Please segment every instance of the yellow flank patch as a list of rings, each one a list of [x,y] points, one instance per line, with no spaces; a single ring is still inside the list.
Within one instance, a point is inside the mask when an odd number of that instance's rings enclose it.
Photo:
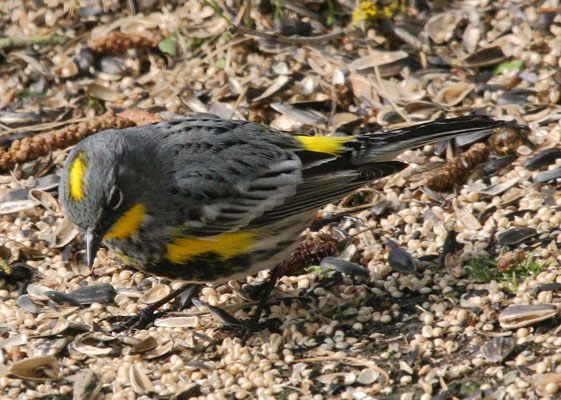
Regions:
[[[114,252],[115,255],[123,264],[128,265],[134,265],[135,263],[131,258],[127,256],[120,253]]]
[[[87,166],[87,161],[85,160],[84,153],[80,152],[75,158],[70,170],[69,179],[69,186],[71,198],[76,201],[79,201],[83,199],[85,195],[84,190],[84,178]]]
[[[140,203],[134,206],[122,215],[112,226],[109,230],[104,236],[103,240],[118,238],[124,238],[129,236],[133,234],[137,231],[143,220],[145,213],[145,208],[144,204]]]
[[[173,263],[178,264],[182,264],[196,257],[205,253],[212,252],[218,254],[224,261],[230,258],[243,253],[251,246],[256,235],[255,231],[247,232],[227,233],[214,236],[203,239],[199,239],[191,237],[174,237],[173,241],[167,245],[167,250],[166,257]]]
[[[315,136],[295,136],[298,141],[303,145],[305,149],[310,151],[324,153],[328,154],[337,155],[344,151],[345,147],[345,143],[355,138],[351,136],[331,136],[327,137]]]

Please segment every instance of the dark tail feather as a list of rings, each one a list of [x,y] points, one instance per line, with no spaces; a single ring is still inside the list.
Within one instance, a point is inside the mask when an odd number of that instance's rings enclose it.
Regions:
[[[381,134],[388,143],[410,143],[415,147],[441,140],[467,134],[496,128],[505,124],[505,121],[495,120],[486,116],[479,116],[474,115],[434,121],[391,131]]]
[[[367,162],[378,162],[392,159],[405,150],[429,144],[454,137],[497,128],[504,125],[505,121],[495,120],[486,116],[479,116],[473,115],[449,119],[439,120],[390,131],[380,134],[376,134],[360,137],[355,141],[360,143],[360,149],[356,148],[352,158],[353,162],[360,164]]]

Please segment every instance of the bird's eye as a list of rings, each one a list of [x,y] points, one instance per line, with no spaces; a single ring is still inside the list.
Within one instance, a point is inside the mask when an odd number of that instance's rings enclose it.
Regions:
[[[118,209],[121,205],[123,200],[123,196],[121,190],[115,185],[112,187],[106,202],[107,207],[114,210]]]

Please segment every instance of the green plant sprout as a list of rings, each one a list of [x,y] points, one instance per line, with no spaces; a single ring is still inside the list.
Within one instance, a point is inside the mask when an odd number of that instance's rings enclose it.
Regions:
[[[504,290],[511,293],[517,293],[520,282],[527,278],[535,278],[541,270],[551,264],[551,260],[539,262],[534,255],[529,254],[525,259],[503,273],[496,268],[498,262],[488,257],[482,257],[471,261],[470,265],[466,267],[466,271],[472,276],[484,283],[495,281],[499,282]]]

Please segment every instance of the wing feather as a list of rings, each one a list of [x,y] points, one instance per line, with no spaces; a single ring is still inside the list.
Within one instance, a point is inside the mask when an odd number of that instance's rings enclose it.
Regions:
[[[343,158],[332,157],[320,164],[316,163],[303,169],[303,182],[299,184],[294,195],[289,198],[281,205],[267,212],[260,218],[252,223],[252,226],[259,226],[298,214],[315,211],[328,204],[339,200],[348,194],[373,180],[392,174],[405,168],[407,164],[395,161],[376,163],[369,163],[358,166]],[[308,152],[302,151],[298,152],[304,163]]]
[[[218,130],[216,121],[198,121],[198,124],[212,124],[212,131],[205,126],[174,130],[168,137],[170,148],[177,155],[170,161],[178,163],[171,166],[175,172],[173,178],[178,196],[174,209],[182,209],[178,229],[184,234],[200,237],[265,226],[285,218],[301,215],[306,219],[324,205],[336,201],[370,181],[390,174],[403,168],[405,164],[397,162],[373,162],[357,165],[348,157],[341,157],[297,148],[297,142],[288,135],[269,131],[257,124],[234,124],[224,121]],[[188,159],[189,169],[183,164]]]

